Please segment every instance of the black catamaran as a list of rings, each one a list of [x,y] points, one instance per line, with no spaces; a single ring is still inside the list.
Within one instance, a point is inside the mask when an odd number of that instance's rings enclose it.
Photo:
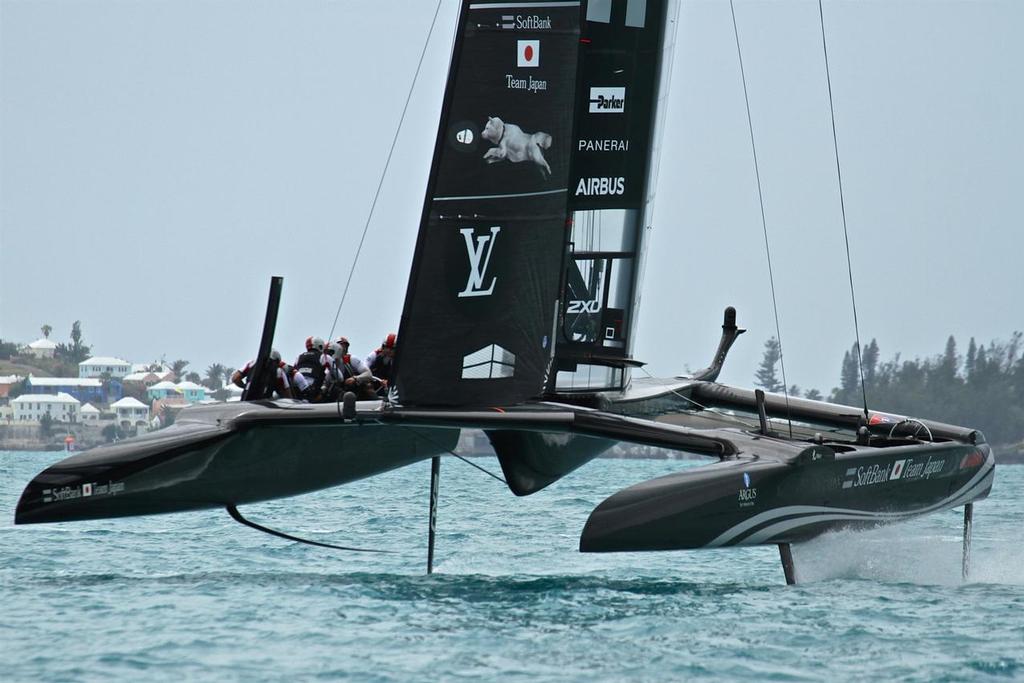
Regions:
[[[463,1],[428,186],[402,317],[393,391],[386,401],[312,404],[288,400],[261,400],[187,408],[170,428],[68,457],[29,482],[17,506],[16,523],[55,522],[223,507],[244,523],[237,506],[331,487],[432,458],[431,559],[440,455],[452,452],[463,427],[486,431],[512,493],[525,496],[541,490],[623,440],[712,456],[717,462],[625,488],[596,507],[581,534],[580,549],[586,552],[669,550],[778,543],[789,582],[796,580],[788,545],[837,528],[877,525],[963,505],[965,509],[965,572],[972,503],[988,495],[994,476],[994,458],[980,431],[929,421],[730,387],[716,382],[729,348],[740,334],[734,309],[726,309],[721,342],[710,367],[688,378],[636,379],[631,372],[642,364],[632,358],[645,234],[649,232],[677,9],[675,0]],[[281,281],[274,280],[257,368],[265,367],[273,332]],[[269,380],[256,374],[250,387]]]

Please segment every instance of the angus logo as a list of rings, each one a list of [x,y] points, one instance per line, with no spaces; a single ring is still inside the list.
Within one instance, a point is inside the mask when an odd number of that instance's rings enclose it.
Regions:
[[[616,114],[623,113],[625,108],[625,87],[590,87],[589,109],[589,113],[603,113]]]
[[[467,297],[488,296],[492,294],[496,283],[496,277],[492,277],[489,285],[485,287],[484,282],[497,235],[501,230],[500,226],[492,226],[486,235],[474,235],[474,228],[464,228],[459,230],[465,241],[470,270],[465,289],[458,294],[459,298]]]

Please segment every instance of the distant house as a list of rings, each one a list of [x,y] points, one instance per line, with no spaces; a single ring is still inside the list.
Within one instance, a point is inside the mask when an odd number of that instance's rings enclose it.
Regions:
[[[126,397],[110,405],[116,415],[118,424],[125,427],[136,426],[147,426],[150,418],[150,412],[148,406],[134,398],[130,397]]]
[[[175,377],[173,372],[167,369],[158,372],[145,370],[134,372],[124,376],[121,382],[128,383],[136,383],[147,388],[162,381],[174,381]]]
[[[148,398],[152,401],[164,399],[178,396],[177,385],[173,382],[164,380],[148,387],[147,392]]]
[[[162,381],[147,388],[147,394],[151,401],[178,397],[191,404],[199,402],[206,398],[206,387],[192,382],[184,381],[176,384],[169,381]]]
[[[0,376],[0,400],[8,397],[11,387],[21,382],[23,378],[16,375],[10,375],[6,376]]]
[[[100,378],[105,372],[110,378],[120,379],[132,372],[132,364],[124,360],[112,357],[92,357],[79,363],[79,377],[84,378]]]
[[[94,424],[99,422],[101,411],[90,403],[86,403],[80,407],[80,419],[83,424]]]
[[[55,395],[45,394],[24,394],[11,401],[15,422],[39,422],[43,415],[48,413],[53,420],[61,422],[78,423],[81,403],[71,395],[62,392]]]
[[[36,377],[29,375],[26,393],[39,394],[57,394],[62,392],[69,394],[81,402],[91,402],[108,403],[120,399],[123,394],[123,388],[119,381],[111,380],[105,383],[95,378],[64,378]]]
[[[183,381],[177,384],[177,388],[181,395],[191,404],[197,403],[206,399],[206,394],[207,388],[202,385],[187,381]]]
[[[29,355],[39,358],[53,358],[56,350],[57,344],[46,338],[41,338],[27,345],[26,349]]]

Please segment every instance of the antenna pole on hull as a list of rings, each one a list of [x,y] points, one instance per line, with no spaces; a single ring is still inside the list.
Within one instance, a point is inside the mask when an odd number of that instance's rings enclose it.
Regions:
[[[970,568],[970,554],[972,537],[973,517],[973,503],[966,503],[964,507],[963,553],[962,560],[962,577],[965,581],[969,578]]]
[[[436,456],[431,459],[431,480],[430,487],[429,520],[428,544],[427,575],[433,574],[433,566],[436,530],[437,508],[439,490],[440,456]]]
[[[272,387],[276,380],[275,373],[268,373],[267,367],[272,347],[284,277],[278,276],[273,276],[271,282],[265,318],[260,345],[255,364],[252,369],[251,375],[241,397],[242,401],[259,399],[264,396],[268,387]]]

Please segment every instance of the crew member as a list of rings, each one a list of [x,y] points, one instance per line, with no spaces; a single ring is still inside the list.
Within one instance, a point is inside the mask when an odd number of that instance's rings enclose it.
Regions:
[[[306,351],[298,356],[294,365],[295,369],[304,376],[305,383],[308,387],[304,390],[295,383],[300,390],[300,395],[307,400],[314,402],[319,400],[323,388],[325,376],[323,363],[321,359],[324,351],[324,342],[322,338],[316,337],[308,337],[306,341]]]
[[[329,342],[320,357],[320,362],[324,378],[321,393],[321,400],[329,402],[339,400],[342,392],[342,378],[338,370],[336,360],[341,354],[341,346],[336,342]]]
[[[315,395],[313,383],[299,370],[293,366],[288,365],[282,362],[281,366],[285,374],[292,386],[292,390],[295,398],[313,402],[313,396]]]
[[[272,398],[275,392],[282,398],[294,398],[290,382],[282,366],[281,355],[276,349],[272,349],[267,362],[266,371],[274,374],[275,380],[268,383],[264,394],[260,396],[247,396],[248,399],[257,399]],[[250,360],[241,370],[237,370],[232,374],[231,382],[241,388],[245,388],[256,364],[256,360]]]
[[[396,333],[389,333],[384,339],[380,347],[366,357],[365,362],[372,374],[374,387],[379,390],[386,390],[392,379],[392,374],[396,344]]]
[[[356,394],[358,398],[368,400],[376,398],[376,393],[372,386],[373,376],[369,368],[360,357],[352,356],[349,352],[349,340],[343,336],[336,341],[340,349],[340,355],[335,355],[335,363],[337,370],[337,375],[341,378],[342,392],[350,391]]]

